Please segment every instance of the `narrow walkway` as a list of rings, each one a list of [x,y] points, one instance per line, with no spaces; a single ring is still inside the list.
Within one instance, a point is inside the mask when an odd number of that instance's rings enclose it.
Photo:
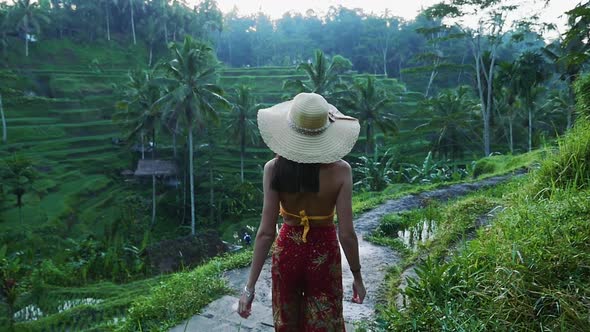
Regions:
[[[432,200],[445,201],[449,199],[465,195],[473,191],[498,184],[513,177],[513,175],[504,175],[483,180],[478,182],[458,184],[414,195],[408,195],[394,200],[390,200],[372,210],[362,214],[354,220],[356,230],[359,237],[359,250],[363,271],[363,276],[368,295],[362,305],[351,303],[353,278],[346,260],[342,254],[344,297],[344,317],[347,324],[346,331],[353,331],[352,322],[372,317],[375,308],[377,296],[380,288],[389,268],[400,262],[400,255],[390,248],[374,245],[364,240],[363,236],[367,235],[377,227],[382,217],[387,214],[406,211],[420,207],[425,201]],[[238,298],[233,296],[225,296],[206,306],[200,314],[196,315],[186,322],[170,330],[171,332],[198,331],[220,332],[249,331],[274,331],[273,325],[271,303],[271,283],[270,260],[267,259],[256,287],[256,298],[253,305],[252,314],[248,319],[243,319],[236,313]],[[230,285],[237,293],[246,282],[250,268],[243,268],[226,272],[225,277]]]

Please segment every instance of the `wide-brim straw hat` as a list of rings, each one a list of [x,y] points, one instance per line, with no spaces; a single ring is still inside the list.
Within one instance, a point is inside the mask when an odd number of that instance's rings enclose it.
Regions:
[[[360,129],[360,125],[357,119],[343,114],[334,106],[328,103],[321,95],[313,93],[300,93],[291,100],[258,111],[258,126],[263,140],[273,152],[289,160],[301,163],[331,163],[339,160],[350,152],[357,141]]]

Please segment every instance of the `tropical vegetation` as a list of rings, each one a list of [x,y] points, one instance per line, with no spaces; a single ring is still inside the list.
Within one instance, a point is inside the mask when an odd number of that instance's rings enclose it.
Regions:
[[[345,114],[358,117],[362,129],[358,142],[346,160],[354,167],[354,213],[358,214],[391,199],[449,185],[527,169],[527,177],[448,203],[424,202],[425,207],[400,215],[387,215],[370,239],[400,252],[404,262],[390,272],[384,292],[385,302],[374,320],[358,326],[376,330],[582,330],[587,322],[588,271],[587,220],[590,95],[588,29],[590,2],[583,1],[567,12],[567,31],[562,35],[533,16],[513,22],[508,18],[518,10],[509,0],[451,0],[426,8],[412,20],[338,6],[323,14],[289,12],[275,20],[263,12],[242,16],[236,9],[223,14],[215,1],[112,0],[21,0],[0,4],[0,122],[2,129],[0,157],[0,325],[15,330],[162,330],[178,324],[218,297],[233,292],[220,277],[226,270],[246,265],[252,252],[240,249],[242,234],[256,232],[262,202],[261,167],[274,155],[257,136],[256,110],[293,98],[299,92],[318,92]],[[418,232],[424,221],[438,229],[431,241],[409,245],[399,240],[399,230]],[[475,232],[473,222],[500,205],[490,225]],[[405,267],[415,266],[418,278],[399,291]],[[404,295],[408,303],[401,308],[394,299]],[[467,18],[477,18],[476,26],[462,23]],[[461,255],[452,249],[462,243]]]

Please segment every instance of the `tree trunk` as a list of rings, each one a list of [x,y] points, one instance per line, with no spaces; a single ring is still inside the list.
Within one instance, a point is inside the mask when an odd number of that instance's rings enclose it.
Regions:
[[[400,83],[404,82],[403,81],[402,66],[402,59],[400,55],[400,58],[398,62],[399,79]]]
[[[188,137],[189,139],[189,174],[190,190],[191,212],[191,233],[193,236],[196,234],[195,211],[195,207],[194,184],[194,180],[193,157],[194,159],[193,152],[193,130],[192,125],[189,129]]]
[[[533,113],[532,106],[529,105],[528,110],[529,108],[529,151],[530,153],[533,149]]]
[[[240,157],[241,180],[242,184],[244,181],[244,165],[245,145],[245,127],[243,127],[241,132]]]
[[[165,40],[164,38],[166,45],[167,48],[169,43],[168,36],[167,22],[164,22],[164,34]]]
[[[2,34],[2,38],[3,44],[2,42],[3,48],[3,56],[6,57],[7,57],[7,44],[6,31],[3,31]]]
[[[141,134],[141,157],[142,155],[141,159],[145,159],[145,151],[144,138],[144,134],[142,129]]]
[[[2,95],[0,93],[0,117],[2,125],[2,141],[5,145],[7,142],[7,127],[6,120],[3,109],[2,99]]]
[[[372,120],[370,119],[367,120],[366,131],[366,138],[365,151],[368,156],[373,150],[372,135]]]
[[[179,125],[177,121],[175,126],[175,128],[173,132],[173,155],[174,159],[177,159],[177,134]]]
[[[22,204],[23,206],[22,199],[24,194],[17,194],[17,204],[19,212],[19,221],[22,225],[22,219],[23,221],[22,214]]]
[[[29,41],[28,34],[29,33],[25,32],[25,54],[27,58],[29,55]]]
[[[387,47],[383,50],[382,55],[383,53],[383,72],[386,78],[388,77],[387,68],[387,55],[388,51]]]
[[[106,17],[107,35],[107,40],[109,41],[111,40],[110,29],[110,20],[109,16],[110,12],[109,8],[108,1],[105,3],[106,11]]]
[[[484,144],[487,148],[488,154],[487,152],[486,156],[491,153],[491,135],[490,118],[492,113],[493,91],[493,87],[494,69],[496,57],[496,47],[494,47],[491,52],[491,59],[489,71],[487,78],[487,100],[486,104],[487,114],[487,128],[488,129],[484,128]]]
[[[427,87],[426,86],[425,97],[427,98],[429,94],[431,86],[432,86],[434,80],[437,75],[437,73],[436,69],[433,69],[433,70],[431,73]]]
[[[152,65],[153,53],[153,46],[151,42],[150,43],[149,56],[149,60],[148,67],[152,68],[151,67]]]
[[[156,178],[155,174],[152,174],[152,214],[151,225],[152,227],[155,225],[156,217]]]
[[[214,199],[213,170],[213,164],[211,156],[211,152],[210,151],[209,160],[209,172],[210,192],[210,217],[209,219],[212,224],[214,221],[214,216],[215,208],[214,210],[215,204]]]
[[[132,30],[134,45],[138,44],[137,43],[136,38],[135,28],[134,17],[133,3],[133,0],[129,0],[131,16],[131,22]]]
[[[155,128],[156,127],[152,128],[152,159],[155,160],[156,158],[156,132]]]
[[[482,61],[480,52],[476,49],[476,45],[472,44],[472,53],[474,57],[476,64],[476,72],[477,86],[480,99],[482,118],[483,118],[484,126],[483,138],[484,144],[484,156],[489,156],[490,152],[489,135],[489,116],[487,113],[487,107],[485,102],[484,91],[481,72],[481,61]]]
[[[513,138],[513,121],[511,118],[509,121],[509,148],[512,155],[514,153]]]

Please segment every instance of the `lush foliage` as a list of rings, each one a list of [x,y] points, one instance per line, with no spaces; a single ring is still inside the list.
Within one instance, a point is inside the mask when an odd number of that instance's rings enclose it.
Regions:
[[[506,1],[450,1],[448,7],[433,7],[412,20],[366,13],[359,9],[332,7],[325,15],[288,13],[275,21],[263,13],[249,16],[220,12],[215,1],[200,1],[194,7],[183,1],[97,0],[19,0],[12,3],[0,2],[0,113],[3,135],[0,151],[0,242],[8,248],[2,255],[4,313],[19,312],[17,329],[80,329],[113,330],[112,319],[124,316],[132,300],[158,283],[146,253],[198,229],[230,241],[259,222],[261,165],[273,155],[255,136],[254,111],[278,103],[300,91],[318,91],[345,113],[359,117],[364,130],[348,161],[355,166],[354,213],[367,210],[390,198],[439,187],[445,183],[509,172],[546,156],[544,152],[515,154],[542,145],[573,126],[575,116],[588,118],[588,8],[588,1],[568,13],[569,23],[565,38],[548,44],[533,22],[525,21],[509,27],[504,15],[515,9],[510,6],[492,16]],[[560,141],[563,153],[550,155],[538,175],[531,196],[549,200],[562,191],[588,187],[588,126],[579,122],[568,138]],[[129,329],[140,329],[136,323],[145,319],[143,328],[169,326],[206,304],[169,291],[176,286],[166,283],[164,288],[136,303]],[[426,210],[384,222],[382,232],[373,236],[374,241],[404,251],[402,240],[390,238],[397,231],[419,226],[410,220],[447,218],[457,223],[447,226],[455,237],[468,221]],[[206,281],[202,290],[174,278],[179,287],[210,300],[228,290],[208,274],[218,275],[220,268],[211,266],[183,277]],[[168,177],[154,172],[145,180],[133,176],[139,158],[164,160],[176,168]],[[449,26],[442,16],[477,16],[485,18],[475,31],[459,25]],[[45,313],[38,320],[25,322],[21,312],[38,307]],[[173,321],[166,319],[166,295],[174,295]],[[478,198],[465,205],[486,205],[488,201]],[[80,298],[93,298],[102,302],[80,303]],[[578,96],[578,113],[573,112],[574,95]],[[473,210],[457,208],[455,214]]]
[[[151,294],[137,299],[129,310],[126,321],[119,331],[141,331],[145,330],[156,331],[163,331],[199,312],[201,308],[222,295],[230,292],[221,276],[222,272],[227,270],[245,266],[251,262],[251,251],[243,251],[237,254],[216,258],[190,272],[178,273],[162,284],[152,289]]]
[[[590,250],[587,239],[589,230],[587,220],[588,210],[587,169],[584,162],[589,154],[586,148],[590,143],[589,126],[582,120],[561,142],[557,153],[544,160],[539,171],[509,185],[450,205],[444,210],[436,209],[439,230],[426,253],[427,258],[418,265],[416,278],[410,280],[404,294],[406,298],[404,311],[397,308],[394,302],[381,312],[376,328],[391,330],[467,330],[472,331],[516,329],[521,330],[534,330],[540,327],[550,330],[582,330],[587,323],[586,314],[588,306],[583,299],[589,295],[588,273],[584,262],[590,261]],[[448,258],[447,247],[487,211],[498,205],[508,207],[498,214],[491,227],[484,227],[478,231],[477,238],[463,246],[460,253]],[[382,221],[381,235],[395,233],[399,224],[405,226],[409,223],[396,217],[388,217]],[[392,298],[396,295],[397,282],[391,286]],[[413,219],[422,222],[424,216]]]
[[[577,98],[577,108],[580,115],[590,121],[590,75],[585,75],[576,82],[575,87]]]

